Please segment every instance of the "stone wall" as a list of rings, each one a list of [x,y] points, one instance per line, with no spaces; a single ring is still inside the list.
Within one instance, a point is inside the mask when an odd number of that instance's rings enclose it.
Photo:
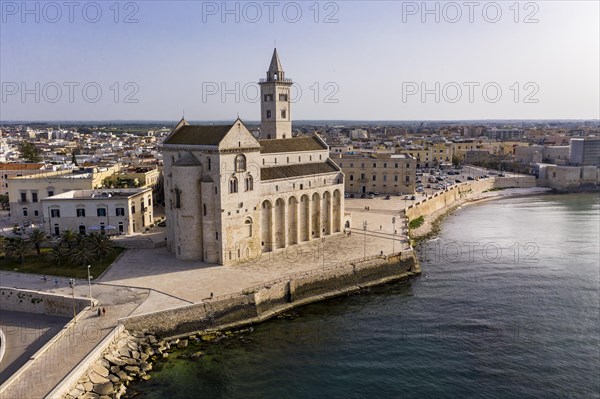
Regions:
[[[409,277],[420,273],[413,250],[403,254],[402,261],[399,256],[382,257],[323,269],[314,270],[288,277],[226,297],[164,311],[129,317],[121,320],[127,330],[136,331],[151,329],[159,336],[168,337],[179,336],[193,332],[237,327],[265,320],[274,315],[291,308],[346,293],[356,291],[364,287]]]
[[[485,179],[457,184],[446,190],[436,193],[433,197],[422,200],[408,207],[406,211],[406,215],[410,221],[420,216],[425,216],[430,215],[439,210],[450,207],[456,202],[462,199],[466,199],[471,196],[496,188],[510,188],[517,187],[521,188],[536,187],[536,180],[534,176],[520,176],[518,177],[509,177]]]
[[[17,289],[0,287],[0,309],[7,311],[15,311],[49,315],[54,316],[73,317],[74,313],[74,308],[73,304],[75,303],[75,314],[77,314],[90,304],[90,300],[87,298],[66,296],[35,291]]]

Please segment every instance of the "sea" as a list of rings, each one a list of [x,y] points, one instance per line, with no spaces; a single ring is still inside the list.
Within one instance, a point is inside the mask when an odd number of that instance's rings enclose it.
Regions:
[[[300,308],[223,340],[204,344],[171,354],[169,360],[157,364],[149,381],[133,384],[127,392],[141,398],[557,398],[600,398],[600,198],[598,193],[516,197],[465,205],[443,222],[439,236],[418,247],[422,270],[419,277]],[[200,350],[205,354],[195,360],[187,356]]]

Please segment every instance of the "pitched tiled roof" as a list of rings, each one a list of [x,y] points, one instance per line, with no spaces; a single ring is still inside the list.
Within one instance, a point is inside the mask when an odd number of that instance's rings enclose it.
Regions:
[[[164,141],[164,144],[212,145],[218,145],[232,127],[232,125],[184,125],[178,130]]]
[[[285,152],[308,151],[322,150],[327,149],[314,135],[310,137],[301,137],[281,139],[277,139],[259,140],[261,147],[261,153],[280,153]]]
[[[328,161],[320,163],[312,163],[289,165],[275,167],[261,168],[261,180],[271,180],[295,177],[303,176],[307,176],[325,173],[337,172],[339,169],[334,163],[328,160]]]

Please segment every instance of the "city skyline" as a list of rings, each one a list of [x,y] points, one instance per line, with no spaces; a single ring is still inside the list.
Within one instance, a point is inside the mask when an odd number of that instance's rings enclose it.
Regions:
[[[72,9],[59,2],[60,12],[33,1],[27,10],[20,3],[2,2],[1,121],[81,121],[178,120],[184,113],[186,119],[202,121],[259,120],[258,80],[264,77],[273,47],[277,46],[286,75],[295,82],[291,112],[293,120],[388,120],[392,121],[523,120],[594,120],[599,118],[598,39],[597,2],[479,3],[470,10],[462,3],[428,3],[431,8],[422,11],[421,3],[405,2],[401,4],[382,2],[370,7],[364,2],[277,3],[269,9],[264,3],[230,3],[225,10],[219,2],[176,2],[167,6],[162,2],[121,3],[119,8],[102,3],[97,10],[86,3]]]

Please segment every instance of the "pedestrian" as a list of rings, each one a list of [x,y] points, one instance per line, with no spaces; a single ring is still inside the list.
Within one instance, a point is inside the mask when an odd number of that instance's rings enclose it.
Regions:
[[[97,313],[97,314],[99,318],[102,314],[102,312],[100,308],[98,308]]]
[[[54,279],[55,287],[58,287],[59,282],[58,278],[56,278]]]
[[[106,310],[103,306],[102,311],[102,316],[105,316],[106,314]]]
[[[382,225],[380,225],[380,230],[382,230]]]
[[[47,275],[43,275],[42,279],[45,284],[48,280],[48,279]]]

